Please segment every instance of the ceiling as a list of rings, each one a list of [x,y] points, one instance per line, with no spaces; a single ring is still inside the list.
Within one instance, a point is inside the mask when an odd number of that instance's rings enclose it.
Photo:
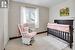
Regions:
[[[68,0],[12,0],[14,1],[26,3],[38,5],[48,7],[61,3],[66,1]]]

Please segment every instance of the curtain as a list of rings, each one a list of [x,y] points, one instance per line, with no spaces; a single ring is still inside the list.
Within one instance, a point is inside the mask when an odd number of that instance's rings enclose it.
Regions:
[[[39,26],[39,17],[38,13],[39,15],[38,11],[40,11],[36,8],[26,7],[21,7],[21,24],[27,23],[31,25],[29,26],[32,27],[38,28]]]

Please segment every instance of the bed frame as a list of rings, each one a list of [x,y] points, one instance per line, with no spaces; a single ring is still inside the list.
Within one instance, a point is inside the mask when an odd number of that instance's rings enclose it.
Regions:
[[[61,24],[70,25],[69,28],[70,28],[70,32],[65,32],[61,31],[48,28],[47,29],[47,35],[51,34],[52,35],[61,39],[69,43],[70,48],[72,48],[73,44],[72,46],[73,42],[73,20],[54,20],[54,24],[55,23]]]

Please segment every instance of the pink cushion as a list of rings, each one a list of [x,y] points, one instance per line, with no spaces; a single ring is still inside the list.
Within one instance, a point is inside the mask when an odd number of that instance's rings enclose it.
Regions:
[[[27,27],[24,25],[18,25],[20,31],[23,38],[31,38],[33,37],[38,33],[34,32],[29,33],[29,27]]]
[[[38,33],[34,32],[30,32],[32,33],[22,34],[23,36],[21,37],[26,38],[32,38],[33,37]]]

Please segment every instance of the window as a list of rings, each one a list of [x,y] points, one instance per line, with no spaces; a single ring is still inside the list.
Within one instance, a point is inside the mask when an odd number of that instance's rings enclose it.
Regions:
[[[39,9],[37,8],[25,7],[21,7],[21,24],[28,23],[29,23],[31,27],[39,28]]]

